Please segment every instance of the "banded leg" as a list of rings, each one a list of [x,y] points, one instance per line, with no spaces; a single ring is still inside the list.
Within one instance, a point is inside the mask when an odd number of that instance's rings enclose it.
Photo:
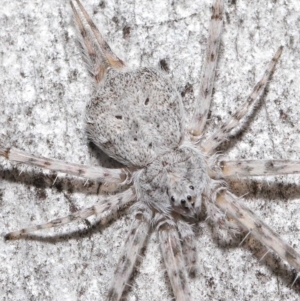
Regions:
[[[79,40],[83,50],[85,59],[86,59],[88,64],[89,70],[97,83],[101,81],[108,67],[121,68],[125,66],[124,62],[120,59],[114,54],[109,46],[86,11],[82,5],[79,0],[75,0],[80,12],[83,16],[89,27],[86,26],[82,21],[79,14],[71,0],[70,4],[74,14],[74,18],[80,32],[81,38]]]
[[[187,265],[188,274],[191,276],[195,276],[197,270],[196,266],[197,262],[197,252],[195,242],[195,236],[191,225],[183,221],[179,220],[178,219],[177,226],[180,236],[182,248],[182,252],[185,260],[186,267]]]
[[[171,284],[176,301],[190,301],[191,297],[188,280],[187,273],[179,237],[175,224],[171,221],[164,218],[158,223],[157,227],[159,235],[159,239],[160,245],[168,274]]]
[[[209,28],[208,42],[207,47],[203,73],[200,85],[200,93],[199,97],[196,102],[195,112],[192,118],[191,123],[189,127],[189,131],[192,136],[198,136],[202,133],[206,123],[209,111],[214,83],[215,73],[218,59],[220,44],[221,37],[223,25],[223,9],[224,5],[223,0],[216,0],[213,5],[213,11]]]
[[[241,121],[246,115],[250,116],[253,112],[255,108],[259,103],[260,97],[263,93],[270,77],[274,71],[274,69],[283,49],[282,45],[277,51],[272,59],[268,65],[266,70],[263,76],[259,82],[255,86],[252,92],[245,103],[243,105],[229,120],[222,125],[218,131],[205,141],[201,143],[202,150],[206,153],[211,153],[223,142],[232,134],[233,130],[235,130],[235,135],[243,129],[243,125]]]
[[[58,218],[46,223],[30,227],[17,231],[11,232],[5,235],[5,239],[16,239],[20,237],[28,234],[35,231],[45,229],[56,227],[67,224],[74,221],[81,220],[93,215],[99,215],[104,213],[108,211],[113,212],[117,210],[121,207],[127,204],[135,199],[136,195],[132,188],[131,188],[123,192],[115,195],[114,195],[102,200],[101,202],[93,206],[76,212],[70,215],[64,217]]]
[[[128,282],[131,275],[136,262],[138,256],[145,242],[150,229],[150,224],[152,216],[152,213],[147,206],[143,207],[139,207],[136,213],[135,218],[133,222],[124,246],[124,250],[123,254],[120,259],[116,270],[115,271],[113,281],[109,290],[108,295],[106,301],[118,301],[121,297],[126,285]]]
[[[232,177],[255,176],[267,176],[289,174],[300,174],[300,161],[296,160],[233,160],[231,161],[221,161],[220,164],[221,170],[225,178],[226,177]]]
[[[69,163],[59,160],[40,157],[35,156],[28,153],[15,148],[0,148],[0,157],[3,157],[12,162],[25,164],[39,167],[43,168],[57,172],[61,172],[76,176],[107,183],[112,183],[120,184],[125,182],[128,176],[124,169],[112,169],[100,167],[93,167],[80,164]]]
[[[261,220],[250,211],[244,204],[240,202],[238,198],[232,194],[228,192],[222,192],[217,198],[216,205],[224,212],[228,215],[236,220],[240,225],[244,229],[249,232],[258,240],[269,250],[271,250],[277,254],[280,258],[286,261],[293,267],[298,271],[300,271],[300,255],[291,247],[286,243],[272,230]]]

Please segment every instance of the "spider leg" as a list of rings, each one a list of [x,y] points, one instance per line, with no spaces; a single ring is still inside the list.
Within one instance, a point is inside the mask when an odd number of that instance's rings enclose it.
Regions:
[[[104,213],[108,211],[113,212],[117,210],[121,207],[127,204],[135,199],[136,195],[132,188],[131,188],[123,192],[109,197],[105,199],[99,203],[90,207],[76,212],[70,215],[64,217],[58,218],[46,223],[30,227],[17,231],[11,232],[5,235],[5,239],[16,239],[22,236],[38,230],[46,229],[60,226],[74,221],[81,220],[93,215],[99,215]]]
[[[300,174],[300,160],[233,160],[231,161],[221,161],[220,164],[222,172],[225,177],[230,177],[253,176],[266,176],[288,174]]]
[[[275,253],[282,259],[286,261],[293,267],[298,271],[300,271],[300,255],[291,247],[285,242],[271,229],[240,201],[238,197],[237,197],[227,191],[222,193],[217,197],[216,204],[221,210],[231,217],[235,219],[242,228],[249,232],[258,240],[269,250],[271,250]]]
[[[209,28],[209,31],[207,47],[203,73],[200,85],[200,94],[198,99],[197,99],[195,111],[190,124],[188,128],[192,136],[198,136],[202,133],[206,123],[209,111],[210,105],[214,82],[215,73],[217,64],[220,45],[221,36],[223,25],[223,9],[224,5],[223,0],[216,0],[213,5],[213,11]]]
[[[108,183],[113,183],[120,184],[126,182],[128,176],[127,172],[123,169],[112,169],[100,167],[93,167],[80,164],[70,163],[59,160],[40,157],[35,156],[28,153],[15,148],[0,148],[0,157],[3,157],[12,162],[21,163],[25,164],[39,167],[43,168],[57,172],[61,172],[81,177]]]
[[[230,136],[239,132],[243,130],[243,124],[246,124],[240,122],[243,117],[245,122],[246,121],[244,117],[248,115],[248,117],[252,114],[255,108],[259,103],[260,97],[263,93],[270,77],[274,71],[277,62],[282,52],[283,48],[281,45],[277,51],[272,59],[269,63],[261,80],[256,84],[247,100],[237,112],[226,122],[219,128],[219,130],[206,140],[200,144],[202,149],[205,153],[211,153],[223,142]],[[234,129],[236,132],[232,133]]]
[[[101,81],[107,68],[110,67],[117,68],[121,68],[125,66],[124,62],[120,59],[114,54],[109,46],[86,11],[82,5],[79,0],[75,0],[84,19],[88,26],[85,25],[82,20],[72,1],[69,2],[73,11],[75,21],[82,37],[79,41],[82,47],[83,53],[84,51],[84,56],[89,66],[89,70],[97,83]]]
[[[180,235],[182,250],[182,251],[188,271],[189,275],[194,276],[196,275],[197,252],[195,242],[195,236],[191,225],[181,220],[178,220],[177,224],[177,228]]]
[[[152,217],[152,212],[148,206],[144,206],[138,205],[135,215],[135,219],[132,224],[124,246],[124,250],[114,274],[114,278],[108,293],[106,301],[118,301],[121,297],[127,283],[131,275],[136,262],[138,256],[145,242],[150,229],[150,221]]]
[[[190,301],[191,297],[187,275],[186,264],[185,264],[179,236],[176,227],[175,223],[169,219],[162,217],[158,223],[157,228],[159,235],[159,240],[161,249],[165,264],[171,284],[176,301]]]

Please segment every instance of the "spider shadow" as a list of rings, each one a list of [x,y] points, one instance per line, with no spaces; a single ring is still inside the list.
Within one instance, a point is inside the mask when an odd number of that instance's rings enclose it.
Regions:
[[[115,212],[107,215],[94,223],[92,223],[86,219],[84,220],[86,227],[83,229],[77,229],[72,231],[61,233],[57,233],[50,235],[27,234],[15,239],[10,239],[7,241],[20,240],[33,241],[37,241],[50,244],[55,244],[69,240],[75,240],[85,238],[89,238],[95,234],[101,232],[115,223],[119,219],[127,214],[128,206],[127,206]]]
[[[44,172],[39,168],[33,167],[25,169],[17,165],[8,169],[0,168],[0,179],[4,180],[11,183],[16,183],[35,188],[34,192],[38,203],[47,199],[47,189],[52,189],[58,193],[62,193],[69,202],[70,212],[75,212],[81,209],[76,207],[73,203],[71,195],[74,193],[82,193],[85,195],[97,195],[102,194],[101,188],[102,184],[101,182],[90,181],[80,178],[66,175],[64,176],[58,177],[57,173],[53,172]],[[38,240],[43,242],[54,243],[70,238],[73,239],[91,235],[95,232],[101,231],[106,224],[113,219],[114,213],[108,216],[105,216],[103,220],[97,222],[97,225],[93,225],[86,219],[84,220],[88,228],[81,230],[76,230],[65,234],[52,236],[30,235],[21,237],[21,239],[30,240]],[[119,162],[113,163],[114,160],[108,160],[106,155],[95,147],[93,149],[94,155],[101,162],[109,161],[107,165],[117,165]],[[117,211],[120,216],[126,210],[127,206]],[[122,186],[118,191],[126,189],[128,186]]]
[[[280,258],[273,253],[268,251],[262,244],[251,237],[249,237],[243,246],[243,249],[250,250],[251,252],[257,260],[260,265],[264,265],[272,274],[276,275],[276,277],[280,278],[285,286],[289,287],[299,294],[300,294],[300,279],[296,278],[298,274],[296,270],[290,267],[289,264],[285,264]],[[256,276],[258,279],[262,279],[267,276],[261,273],[257,272]]]
[[[277,277],[281,279],[285,286],[289,287],[300,294],[300,279],[297,279],[298,272],[287,264],[286,264],[277,256],[273,253],[267,250],[261,243],[251,236],[247,237],[248,232],[243,232],[242,234],[227,240],[218,237],[214,231],[214,224],[208,223],[211,234],[217,246],[223,250],[225,249],[242,248],[246,251],[250,250],[252,254],[257,260],[259,264],[265,266]],[[295,183],[275,182],[268,182],[264,180],[244,178],[237,181],[229,181],[229,190],[238,195],[244,195],[243,200],[248,201],[255,202],[255,198],[266,199],[266,203],[261,205],[261,209],[268,205],[268,202],[287,202],[294,199],[299,199],[300,195],[300,186]],[[262,281],[268,282],[268,276],[258,271],[255,276]]]
[[[37,190],[37,197],[41,199],[46,199],[46,194],[45,190],[49,188],[55,189],[56,191],[60,193],[64,191],[69,193],[73,193],[78,192],[88,194],[97,194],[97,191],[101,185],[101,183],[92,182],[88,182],[84,179],[66,176],[62,177],[53,172],[45,173],[39,169],[33,168],[30,170],[24,170],[20,171],[20,167],[16,166],[9,170],[5,169],[0,169],[0,179],[12,183],[18,183],[22,184],[26,186],[35,187]]]
[[[235,248],[244,248],[245,252],[250,251],[257,261],[257,264],[262,265],[268,269],[272,274],[281,279],[285,287],[289,287],[295,291],[300,295],[300,279],[296,279],[298,274],[296,270],[292,268],[287,264],[284,263],[280,258],[270,251],[254,238],[250,236],[251,237],[246,237],[247,233],[244,232],[243,235],[239,235],[240,240],[234,239],[234,243],[221,243],[215,236],[213,241],[216,241],[217,247],[221,248],[222,250],[227,249],[227,250]],[[263,272],[257,271],[256,276],[262,283],[270,281],[269,276],[264,274]],[[243,242],[242,243],[243,238],[246,238]]]
[[[256,198],[263,199],[268,201],[283,202],[287,202],[290,200],[295,200],[300,198],[300,186],[295,183],[287,182],[283,180],[281,182],[275,181],[275,177],[268,177],[271,179],[268,181],[265,179],[259,179],[256,177],[251,178],[243,178],[236,180],[228,180],[228,187],[230,191],[239,196],[243,196],[243,199],[251,201]]]
[[[67,240],[75,240],[85,238],[90,238],[95,234],[101,232],[112,225],[123,216],[127,215],[130,206],[126,206],[116,212],[107,215],[104,219],[92,224],[86,219],[84,220],[87,225],[85,229],[74,230],[70,232],[64,233],[58,233],[51,236],[48,236],[32,234],[25,235],[17,239],[11,239],[14,240],[18,240],[35,241],[44,243],[49,244],[57,244],[61,242],[65,242]],[[151,230],[145,241],[144,246],[141,251],[134,266],[134,269],[130,277],[129,282],[131,282],[139,273],[139,267],[143,260],[148,243],[150,235],[153,231]],[[122,296],[122,300],[126,300],[127,295],[131,292],[132,288],[131,286],[126,286]],[[171,285],[169,288],[171,294],[172,293]],[[130,229],[128,227],[128,232]]]
[[[24,165],[15,165],[9,169],[0,168],[0,179],[13,183],[20,183],[27,186],[35,187],[37,190],[37,198],[46,199],[46,195],[45,189],[52,188],[60,193],[64,191],[70,194],[78,192],[90,195],[94,194],[98,195],[101,189],[103,183],[66,175],[64,176],[60,176],[55,172],[50,171],[45,173],[41,168],[33,167],[23,169]],[[89,147],[92,157],[95,157],[100,166],[108,168],[122,168],[124,165],[109,157],[90,141]]]
[[[240,183],[242,184],[239,191],[242,195],[247,192],[242,190],[248,187],[249,193],[243,198],[253,201],[254,198],[261,198],[267,201],[262,208],[268,205],[268,201],[289,203],[287,201],[299,199],[300,195],[300,186],[295,183],[275,182],[268,182],[263,180],[246,179]],[[246,241],[242,248],[249,249],[261,264],[263,264],[278,277],[280,277],[285,285],[290,287],[298,293],[300,294],[300,279],[297,279],[297,270],[290,268],[289,264],[284,264],[283,261],[274,254],[270,252],[259,242],[250,236]],[[258,274],[258,278],[264,276]]]
[[[214,230],[214,225],[209,223],[208,227],[210,231],[217,248],[219,248],[223,251],[225,250],[229,252],[233,249],[240,248],[244,248],[245,253],[250,251],[253,257],[257,260],[257,264],[265,267],[274,275],[278,278],[280,278],[284,286],[288,287],[296,292],[300,295],[300,279],[296,277],[299,276],[296,270],[290,267],[289,264],[285,263],[275,254],[270,251],[254,238],[250,236],[247,236],[248,232],[244,232],[231,239],[223,239],[217,236]],[[266,275],[265,273],[258,270],[255,275],[261,282],[267,284],[270,280],[270,276]]]
[[[39,171],[25,171],[20,174],[20,169],[14,168],[11,170],[0,170],[0,177],[8,181],[36,187],[38,191],[48,188],[55,188],[58,192],[67,191],[68,193],[79,192],[87,194],[98,194],[101,183],[85,185],[86,181],[78,178],[60,178],[56,179],[56,173],[45,174]],[[237,190],[239,195],[245,195],[243,199],[263,198],[269,200],[282,201],[288,199],[297,199],[300,195],[300,188],[298,185],[283,182],[279,183],[272,182],[271,184],[266,181],[243,179],[237,183],[232,181],[231,186],[235,186],[231,190]],[[90,237],[96,233],[100,232],[113,224],[117,220],[116,214],[120,217],[126,215],[127,207],[114,214],[111,214],[105,222],[101,222],[92,225],[85,219],[87,226],[85,229],[75,230],[71,232],[60,234],[56,234],[52,236],[30,235],[20,238],[25,240],[38,241],[45,243],[54,244],[72,239],[80,239],[86,237]],[[272,254],[267,254],[260,264],[266,265],[278,278],[279,276],[287,286],[291,286],[295,278],[296,272],[292,271]],[[263,246],[257,242],[253,242],[247,238],[242,247],[245,249],[250,250],[259,262],[266,252]],[[102,162],[107,162],[107,167],[119,167],[122,165],[113,159],[108,160],[104,159],[106,155],[92,144],[90,144],[91,150],[96,158],[101,157],[101,166],[105,166]],[[300,282],[298,279],[292,287],[297,293],[300,293]],[[239,246],[221,245],[218,243],[216,244],[223,248],[231,248]],[[135,270],[131,277],[132,279],[138,273],[136,265]],[[130,290],[129,286],[124,296],[126,296]],[[168,289],[172,292],[171,286],[168,284]],[[264,277],[264,275],[258,275],[258,277]]]
[[[121,163],[114,159],[110,157],[104,152],[96,145],[91,141],[89,141],[88,144],[89,150],[92,156],[96,158],[100,165],[101,166],[107,168],[124,168],[125,166]]]

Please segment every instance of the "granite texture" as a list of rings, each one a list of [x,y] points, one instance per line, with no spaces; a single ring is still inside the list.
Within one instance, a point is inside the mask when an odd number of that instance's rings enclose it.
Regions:
[[[1,0],[0,13],[0,145],[12,146],[41,155],[79,163],[110,166],[114,164],[89,145],[85,135],[84,110],[92,91],[92,86],[75,42],[75,35],[69,1],[41,0]],[[284,51],[261,105],[247,130],[225,153],[228,158],[255,159],[300,159],[300,114],[300,54],[299,49],[300,5],[298,0],[259,1],[226,1],[225,26],[208,130],[212,132],[240,106],[262,74],[267,63],[280,45],[284,45]],[[131,221],[131,215],[123,211],[102,225],[95,224],[95,219],[37,233],[32,239],[11,241],[0,240],[0,300],[10,301],[25,300],[104,300]],[[83,3],[117,54],[132,67],[164,65],[182,95],[187,111],[192,106],[193,94],[197,95],[205,51],[210,13],[211,0],[166,1],[85,0]],[[190,280],[191,290],[195,300],[245,300],[293,301],[299,299],[300,291],[299,281],[291,288],[296,273],[274,256],[268,255],[260,262],[264,252],[260,245],[248,239],[241,245],[224,245],[214,237],[212,229],[204,221],[197,226],[198,265],[198,276]],[[53,173],[20,166],[14,167],[1,159],[0,180],[0,232],[5,233],[33,224],[41,223],[95,203],[98,197],[98,184],[70,177],[60,174],[56,181]],[[300,251],[300,184],[298,175],[265,178],[241,179],[230,184],[231,190],[240,195],[245,195],[246,204],[298,251]],[[172,294],[160,252],[156,234],[153,233],[130,283],[126,301],[172,300]]]

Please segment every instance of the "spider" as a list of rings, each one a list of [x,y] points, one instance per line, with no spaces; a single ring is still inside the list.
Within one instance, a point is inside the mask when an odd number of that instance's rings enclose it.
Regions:
[[[264,245],[299,271],[299,255],[273,232],[268,226],[251,212],[238,197],[229,192],[225,184],[226,178],[260,175],[275,175],[299,172],[299,162],[293,161],[269,160],[260,161],[256,160],[219,160],[217,154],[218,147],[230,137],[243,129],[243,123],[258,104],[260,98],[282,52],[282,46],[278,49],[260,81],[255,86],[246,103],[210,137],[202,137],[208,114],[219,50],[223,19],[223,1],[216,0],[213,6],[213,13],[209,32],[208,47],[203,75],[200,85],[200,96],[197,100],[194,114],[188,125],[184,121],[184,112],[180,96],[172,84],[162,71],[152,68],[131,70],[111,50],[79,1],[76,0],[76,6],[71,2],[75,20],[81,35],[81,46],[96,88],[95,94],[87,107],[87,132],[89,137],[97,146],[111,157],[124,164],[125,168],[113,169],[87,166],[34,156],[14,148],[0,148],[0,155],[12,162],[27,164],[102,182],[109,192],[122,191],[104,198],[94,206],[51,221],[47,223],[8,233],[6,239],[15,239],[37,230],[58,226],[87,217],[116,211],[123,206],[131,205],[135,218],[125,243],[124,252],[120,260],[106,300],[119,300],[128,281],[150,229],[158,230],[160,245],[174,295],[177,300],[191,300],[189,288],[188,273],[195,269],[196,254],[193,230],[191,224],[197,221],[203,206],[206,210],[208,218],[221,228],[235,234],[243,232],[250,233]]]

